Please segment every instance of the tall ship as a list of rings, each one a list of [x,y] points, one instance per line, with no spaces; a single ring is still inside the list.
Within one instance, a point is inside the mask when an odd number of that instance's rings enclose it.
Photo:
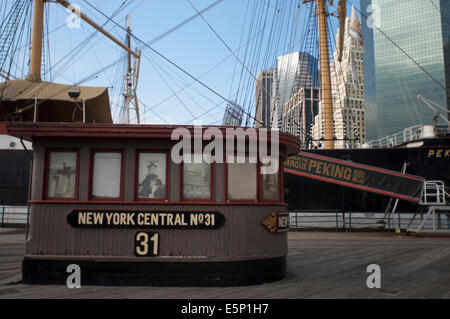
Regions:
[[[51,122],[113,124],[108,88],[103,87],[84,87],[77,85],[65,85],[42,81],[41,77],[42,57],[42,35],[44,28],[43,18],[39,16],[30,36],[32,41],[30,61],[30,72],[26,79],[16,79],[9,71],[7,61],[11,63],[12,46],[18,27],[27,16],[24,10],[31,10],[27,1],[17,1],[2,23],[2,49],[0,59],[2,63],[0,74],[5,81],[1,83],[0,132],[0,168],[1,172],[0,197],[0,206],[4,211],[21,212],[23,221],[26,217],[30,180],[30,153],[32,149],[31,143],[25,140],[7,135],[5,124],[11,122],[46,123]],[[320,108],[323,123],[320,128],[323,133],[319,148],[310,143],[302,143],[303,151],[339,160],[367,165],[422,177],[427,180],[444,182],[447,194],[450,183],[450,125],[424,125],[411,128],[380,140],[349,148],[336,148],[336,131],[333,109],[332,68],[329,54],[330,48],[330,36],[328,32],[327,19],[331,15],[327,6],[332,1],[319,0],[303,2],[310,3],[316,20],[315,24],[308,26],[316,28],[319,42],[317,48],[320,52],[320,93],[320,104],[315,108]],[[327,182],[286,172],[284,177],[286,202],[290,211],[328,211],[333,210],[375,212],[385,211],[391,200],[390,196]],[[136,97],[136,90],[139,66],[131,60],[140,56],[139,52],[130,48],[130,36],[124,44],[109,34],[93,21],[84,16],[85,20],[98,31],[112,40],[123,49],[129,57],[126,72],[127,80],[124,96],[127,104],[134,103],[139,118],[138,101]],[[347,9],[347,2],[341,0],[334,14],[339,20],[340,29],[337,47],[338,54],[336,58],[342,60]],[[417,210],[417,205],[401,201],[396,210],[411,212]],[[34,15],[38,14],[45,1],[34,1]],[[71,5],[66,1],[56,1],[68,9]],[[126,108],[125,117],[130,118],[130,108]],[[2,222],[7,223],[9,214]]]

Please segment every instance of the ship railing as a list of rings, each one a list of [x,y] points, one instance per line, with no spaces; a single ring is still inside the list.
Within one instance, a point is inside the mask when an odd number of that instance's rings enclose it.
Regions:
[[[443,181],[426,181],[423,188],[421,200],[420,204],[424,206],[443,206],[447,205],[448,195],[445,189],[445,185]]]
[[[424,138],[425,126],[423,125],[417,125],[404,129],[403,131],[384,137],[380,139],[368,142],[369,148],[385,148],[397,146],[403,144],[420,140]],[[446,137],[450,136],[450,123],[445,125],[440,125],[434,126],[435,132],[437,137]]]
[[[423,131],[423,125],[416,125],[418,126],[409,127],[402,131],[386,137],[377,140],[371,141],[368,143],[371,148],[384,148],[391,147],[403,144],[408,142],[412,142],[421,139]]]
[[[383,232],[390,232],[405,231],[411,227],[419,228],[422,224],[422,229],[427,230],[432,230],[436,225],[436,221],[433,225],[433,220],[426,218],[426,212],[398,212],[386,215],[385,212],[365,212],[334,210],[304,210],[300,211],[290,211],[290,231],[310,231],[314,230],[344,232],[374,231]],[[443,228],[450,230],[450,215],[443,215],[438,224]]]
[[[436,132],[439,137],[446,137],[450,136],[450,124],[446,124],[448,125],[437,125],[436,128]]]

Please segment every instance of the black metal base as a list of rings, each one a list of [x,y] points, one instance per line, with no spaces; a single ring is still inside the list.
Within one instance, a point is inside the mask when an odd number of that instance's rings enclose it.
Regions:
[[[48,260],[24,258],[22,268],[23,284],[65,284],[70,274],[66,272],[69,265],[76,264],[81,268],[81,285],[117,286],[156,286],[179,287],[220,287],[254,285],[282,280],[286,275],[286,257],[259,260],[232,262],[113,262]]]

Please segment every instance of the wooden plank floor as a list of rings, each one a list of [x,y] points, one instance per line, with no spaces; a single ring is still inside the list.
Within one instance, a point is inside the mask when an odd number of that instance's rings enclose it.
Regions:
[[[450,237],[416,237],[379,233],[289,232],[288,276],[284,281],[257,286],[225,288],[172,288],[138,287],[97,287],[85,286],[80,289],[71,290],[64,286],[38,286],[21,284],[21,263],[24,251],[24,231],[0,230],[0,299],[38,298],[113,299],[239,299],[284,299],[319,298],[450,298]],[[368,264],[378,264],[381,268],[381,289],[367,289],[366,280],[369,275],[366,271]]]

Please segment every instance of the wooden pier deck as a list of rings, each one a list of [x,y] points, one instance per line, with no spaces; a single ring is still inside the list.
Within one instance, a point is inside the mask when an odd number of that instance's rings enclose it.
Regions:
[[[423,237],[419,238],[389,233],[342,233],[320,232],[289,232],[288,276],[284,281],[257,286],[225,288],[171,288],[149,287],[100,287],[84,286],[79,289],[69,289],[64,286],[41,286],[25,285],[21,283],[21,263],[24,251],[24,230],[0,230],[0,299],[20,299],[24,298],[39,299],[157,299],[287,299],[314,298],[361,298],[365,299],[384,298],[437,298],[450,299],[450,237]],[[366,271],[369,264],[378,264],[381,268],[381,289],[369,289],[366,285],[366,280],[369,275]]]

